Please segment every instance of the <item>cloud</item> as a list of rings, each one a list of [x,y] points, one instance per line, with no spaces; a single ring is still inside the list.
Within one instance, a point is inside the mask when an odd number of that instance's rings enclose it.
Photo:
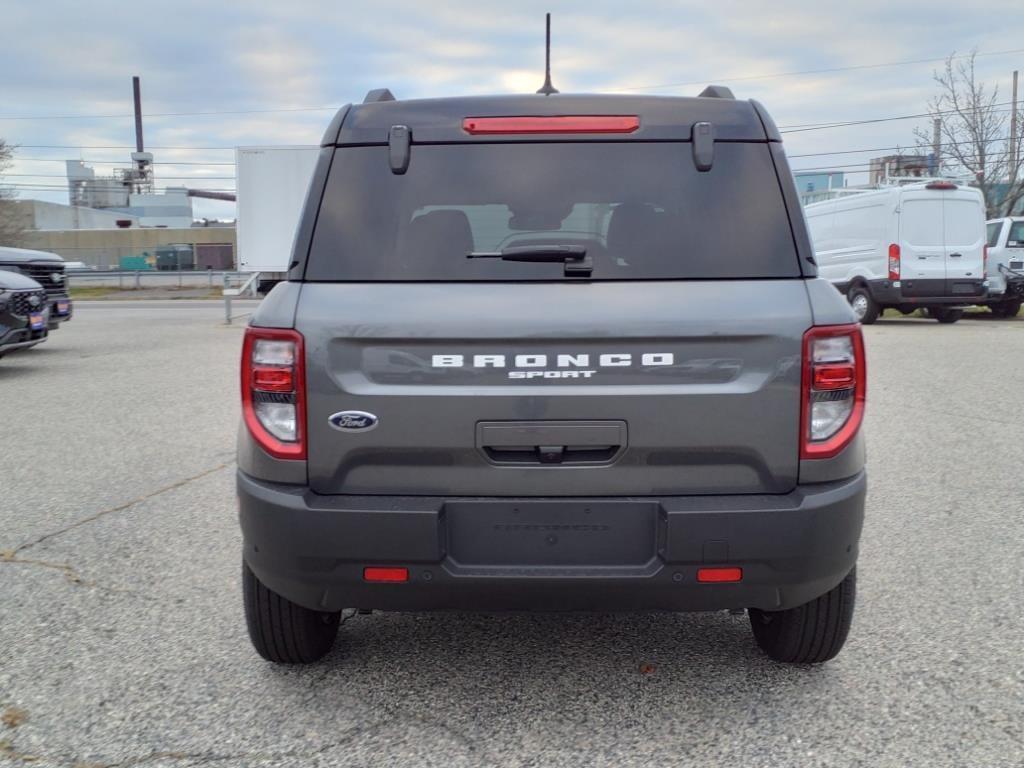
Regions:
[[[62,174],[64,157],[126,161],[132,138],[130,76],[141,74],[145,111],[151,114],[314,107],[360,100],[367,89],[388,86],[401,98],[536,91],[543,79],[543,15],[551,3],[453,0],[443,3],[401,1],[359,4],[306,0],[272,2],[187,0],[134,7],[110,0],[7,3],[0,50],[0,116],[124,115],[112,118],[0,121],[0,135],[22,145],[119,146],[116,150],[24,148],[13,173]],[[696,94],[707,81],[732,85],[738,96],[759,98],[782,125],[923,112],[932,92],[931,63],[782,77],[781,73],[940,57],[951,51],[999,51],[1023,47],[1013,24],[995,22],[1019,16],[1019,0],[986,0],[966,6],[959,0],[896,5],[878,0],[833,5],[807,0],[775,4],[721,0],[717,3],[651,0],[641,4],[570,0],[553,9],[553,81],[560,90],[593,92],[649,86],[661,94]],[[197,163],[231,162],[235,145],[316,143],[332,113],[325,111],[147,117],[144,132],[159,161]],[[787,151],[797,154],[913,144],[913,120],[787,135]],[[1024,56],[979,57],[979,71],[987,80],[1005,82]],[[158,166],[158,175],[197,178],[223,175],[224,166]],[[856,162],[871,155],[793,159],[795,168]],[[64,193],[29,193],[63,201]]]

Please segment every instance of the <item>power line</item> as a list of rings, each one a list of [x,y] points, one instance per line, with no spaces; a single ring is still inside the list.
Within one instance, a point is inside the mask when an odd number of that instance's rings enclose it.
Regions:
[[[887,151],[906,151],[926,149],[931,150],[932,144],[923,145],[902,145],[851,150],[826,151],[822,152],[795,154],[787,153],[787,158],[792,159],[796,158],[817,157]],[[1003,137],[979,141],[973,139],[956,142],[941,142],[940,149],[956,146],[982,144],[986,145],[1007,141]]]
[[[163,180],[186,180],[191,181],[214,180],[234,180],[236,176],[171,176],[161,175],[159,178]],[[4,173],[4,177],[54,178],[68,179],[65,174],[36,174],[14,173]],[[92,183],[97,180],[102,181],[106,179],[95,179],[91,178],[81,180]],[[133,181],[130,183],[137,183]]]
[[[697,81],[653,85],[620,87],[610,90],[621,91],[649,90],[692,86],[713,82],[735,82],[819,74],[827,74],[851,71],[944,62],[949,58],[956,60],[966,58],[1000,56],[1024,53],[1023,48],[999,51],[981,52],[950,57],[931,58],[890,62],[879,62],[829,68],[718,78],[707,78]],[[146,113],[143,118],[259,114],[336,111],[340,106],[329,105],[323,106],[266,108],[245,110],[217,110]],[[87,119],[122,119],[133,118],[134,114],[124,113],[120,114],[83,114],[0,116],[0,120],[19,121]]]
[[[135,150],[135,145],[40,145],[16,144],[11,147],[17,149],[21,148],[44,149],[126,149]],[[161,150],[175,150],[194,151],[205,150],[228,151],[234,151],[238,148],[235,146],[195,147],[183,146],[149,146],[148,149]]]
[[[95,159],[73,158],[66,159],[56,158],[44,158],[24,157],[15,155],[12,161],[19,162],[42,162],[63,163],[76,160],[84,163],[118,165],[128,165],[129,161],[122,159]],[[180,161],[176,162],[168,161],[152,161],[148,165],[155,165],[174,166],[181,165],[210,166],[235,166],[235,162],[214,162]]]
[[[141,117],[150,118],[188,116],[205,116],[280,113],[306,112],[315,111],[338,111],[338,106],[275,108],[248,110],[218,110],[187,112],[148,113]],[[134,113],[127,114],[92,114],[48,115],[24,116],[0,116],[0,120],[19,121],[89,119],[117,119],[134,118]]]
[[[930,118],[952,114],[956,114],[956,110],[943,110],[939,111],[896,116],[847,121],[838,121],[833,123],[811,124],[807,127],[789,126],[779,127],[780,133],[798,133],[833,128],[915,119]],[[1011,102],[992,104],[992,107],[1011,105]],[[997,114],[1007,113],[1011,110],[992,110]]]
[[[707,78],[697,81],[640,86],[633,86],[611,89],[615,91],[627,91],[697,86],[709,83],[746,81],[805,75],[827,74],[850,71],[922,64],[945,62],[949,57],[944,57],[894,62],[874,63],[819,69],[734,77]],[[1005,51],[981,52],[950,57],[955,60],[968,58],[972,55],[979,57],[1010,55],[1024,53],[1024,49],[1003,50]]]

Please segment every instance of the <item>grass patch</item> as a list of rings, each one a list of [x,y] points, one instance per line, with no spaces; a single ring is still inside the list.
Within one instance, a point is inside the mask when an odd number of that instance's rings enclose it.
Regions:
[[[75,286],[73,285],[69,287],[69,294],[72,299],[78,299],[101,298],[111,294],[121,292],[122,289],[115,286]]]

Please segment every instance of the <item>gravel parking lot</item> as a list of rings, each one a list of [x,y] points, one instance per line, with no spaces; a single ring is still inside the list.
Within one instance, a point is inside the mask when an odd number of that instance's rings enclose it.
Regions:
[[[346,620],[334,653],[309,668],[277,668],[258,659],[245,636],[239,585],[240,540],[233,499],[236,370],[242,325],[224,326],[219,302],[79,302],[76,318],[36,350],[3,359],[0,369],[0,764],[44,766],[453,766],[672,765],[729,766],[1024,766],[1024,569],[1024,474],[1021,469],[1024,416],[1024,322],[971,319],[948,327],[920,319],[888,319],[868,329],[870,497],[860,565],[860,599],[851,639],[838,660],[818,668],[789,668],[770,662],[756,650],[745,617],[727,615],[359,615]]]

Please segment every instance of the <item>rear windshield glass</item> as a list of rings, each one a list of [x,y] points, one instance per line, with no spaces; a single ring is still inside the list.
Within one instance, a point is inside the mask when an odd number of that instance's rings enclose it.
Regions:
[[[1013,222],[1009,231],[1007,245],[1009,247],[1024,247],[1024,221],[1020,221],[1018,222]]]
[[[468,252],[494,252],[522,246],[569,245],[583,247],[594,265],[590,280],[690,278],[760,278],[800,276],[798,260],[774,167],[766,144],[718,143],[711,172],[696,171],[689,143],[615,143],[541,143],[413,145],[407,174],[391,173],[387,147],[349,147],[336,150],[317,222],[305,276],[312,281],[417,281],[566,280],[563,263],[531,263],[467,257]]]

